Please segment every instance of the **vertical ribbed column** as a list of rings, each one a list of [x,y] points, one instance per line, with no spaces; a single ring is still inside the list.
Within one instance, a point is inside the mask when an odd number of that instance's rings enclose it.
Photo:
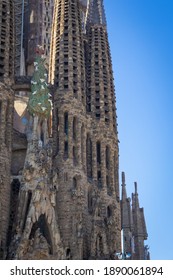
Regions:
[[[0,54],[0,81],[4,76],[12,77],[14,73],[14,16],[13,1],[11,0],[5,1],[7,0],[2,0],[0,3]]]

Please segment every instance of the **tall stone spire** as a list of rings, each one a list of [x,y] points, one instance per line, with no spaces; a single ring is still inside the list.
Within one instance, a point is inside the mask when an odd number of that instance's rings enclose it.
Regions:
[[[87,115],[91,118],[91,133],[88,133],[91,145],[87,145],[87,151],[92,150],[92,165],[88,164],[91,161],[87,160],[87,176],[92,178],[96,183],[99,190],[105,194],[102,197],[102,205],[108,209],[114,209],[111,219],[118,221],[113,223],[109,230],[112,236],[116,236],[113,242],[108,242],[111,249],[119,251],[121,247],[119,242],[121,239],[120,210],[119,187],[119,155],[118,138],[116,118],[116,111],[113,75],[110,51],[104,10],[103,1],[99,0],[92,0],[88,2],[86,21],[86,63],[86,75],[87,79],[86,102]],[[110,198],[113,200],[108,204]],[[92,175],[90,169],[92,166]]]
[[[59,187],[57,197],[57,214],[59,217],[59,221],[61,232],[66,250],[66,258],[76,258],[81,259],[86,253],[82,247],[84,237],[80,233],[83,226],[84,204],[80,201],[86,199],[86,187],[87,181],[84,172],[86,163],[85,131],[84,126],[86,126],[86,115],[85,78],[84,50],[82,28],[80,2],[77,0],[64,0],[62,1],[56,0],[54,4],[54,11],[51,42],[50,65],[49,74],[50,72],[50,81],[54,86],[54,96],[53,125],[54,159],[54,168],[58,176],[57,178]],[[79,231],[78,235],[75,231]],[[64,188],[64,181],[66,186]]]
[[[87,102],[87,108],[88,112],[92,112],[96,115],[92,117],[94,117],[98,120],[100,119],[104,120],[106,125],[114,126],[115,131],[117,130],[115,116],[116,118],[115,107],[115,102],[114,87],[112,65],[109,45],[105,18],[104,14],[103,1],[99,0],[93,0],[88,3],[88,9],[86,21],[87,22],[86,27],[88,39],[87,76],[88,81]],[[95,15],[97,20],[95,20]]]
[[[105,25],[105,20],[104,20],[100,20],[100,15],[97,19],[97,24],[92,18],[93,14],[102,15],[101,19],[104,19],[104,14],[103,1],[96,0],[88,2],[88,11],[86,21],[86,34],[88,39],[87,46],[86,64],[87,80],[87,110],[88,114],[92,117],[97,133],[96,137],[98,141],[97,146],[97,153],[99,153],[99,149],[104,155],[104,145],[109,144],[108,146],[115,147],[110,155],[114,154],[114,161],[116,165],[116,170],[118,170],[118,136],[117,131],[115,97],[114,88],[113,75],[110,51],[107,32],[107,29]],[[109,185],[111,186],[115,185],[114,190],[116,191],[117,197],[119,197],[118,176],[117,171],[115,171],[114,180],[112,176],[104,174],[104,158],[100,165],[98,165],[97,175],[96,179],[101,181],[103,186]],[[101,143],[99,148],[100,135],[100,131],[105,131],[105,135],[103,141],[106,143]],[[107,135],[111,132],[111,135]],[[108,156],[109,152],[108,152],[106,157]],[[99,11],[99,13],[95,11]]]
[[[0,259],[5,258],[6,256],[7,234],[9,218],[10,200],[10,173],[11,155],[12,133],[12,119],[13,115],[14,93],[11,88],[14,82],[14,8],[12,0],[4,0],[0,2]]]

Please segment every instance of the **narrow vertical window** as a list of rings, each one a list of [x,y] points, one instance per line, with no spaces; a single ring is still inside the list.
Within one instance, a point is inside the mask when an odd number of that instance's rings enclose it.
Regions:
[[[73,119],[73,140],[76,141],[77,139],[77,119],[75,116]]]
[[[1,127],[1,123],[2,113],[2,101],[0,101],[0,125]]]
[[[105,156],[106,160],[106,168],[109,169],[110,167],[110,149],[107,145],[106,148],[106,158]]]
[[[64,132],[67,136],[68,134],[68,114],[66,111],[64,114]]]
[[[87,135],[86,146],[86,152],[87,168],[87,174],[88,178],[92,178],[92,142],[89,135]]]
[[[100,164],[101,164],[101,146],[100,142],[97,142],[96,146],[97,150],[97,163]]]
[[[84,162],[84,126],[82,123],[81,132],[81,155],[82,165]]]
[[[77,181],[76,177],[73,177],[73,188],[76,189],[77,189]]]
[[[107,217],[110,218],[112,216],[112,212],[110,206],[108,206],[107,209]]]
[[[9,146],[10,133],[11,133],[9,129],[9,120],[11,116],[10,115],[10,103],[8,99],[7,103],[6,112],[6,123],[5,138],[5,142],[6,146]]]

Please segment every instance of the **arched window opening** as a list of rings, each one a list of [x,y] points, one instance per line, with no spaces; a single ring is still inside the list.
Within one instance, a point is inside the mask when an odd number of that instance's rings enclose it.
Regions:
[[[77,119],[75,116],[73,119],[73,140],[76,141],[77,139]]]
[[[106,168],[109,169],[110,167],[110,150],[109,146],[106,146]]]
[[[44,137],[43,124],[43,120],[40,125],[40,139],[43,144],[44,144],[44,139],[45,141]]]
[[[97,142],[96,146],[97,150],[97,163],[100,164],[101,164],[101,146],[100,142]]]
[[[110,218],[112,216],[112,212],[110,206],[108,206],[107,209],[107,217]]]
[[[90,135],[87,135],[86,146],[86,152],[87,168],[87,174],[88,178],[92,178],[92,142],[89,136]]]
[[[96,244],[96,256],[99,257],[103,256],[103,247],[104,249],[103,244],[103,240],[101,235],[99,234],[97,235]]]
[[[76,177],[73,177],[73,189],[77,189],[77,181]]]
[[[67,136],[68,134],[68,114],[66,111],[64,114],[64,132]]]
[[[71,259],[71,252],[70,248],[67,248],[66,251],[66,258],[67,260]]]

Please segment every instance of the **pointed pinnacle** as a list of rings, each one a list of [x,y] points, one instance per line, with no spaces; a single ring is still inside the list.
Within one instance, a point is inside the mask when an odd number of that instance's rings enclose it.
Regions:
[[[122,185],[126,185],[125,182],[125,172],[122,172]]]

